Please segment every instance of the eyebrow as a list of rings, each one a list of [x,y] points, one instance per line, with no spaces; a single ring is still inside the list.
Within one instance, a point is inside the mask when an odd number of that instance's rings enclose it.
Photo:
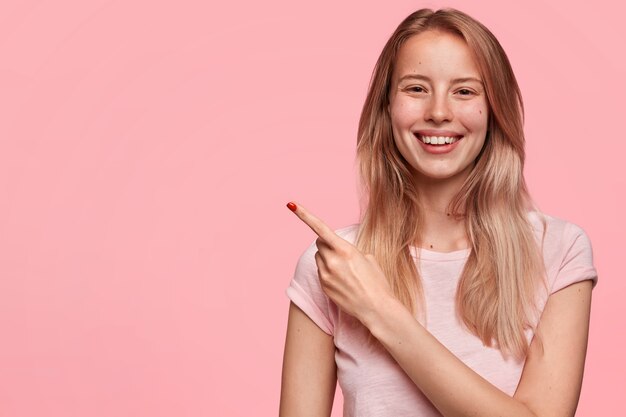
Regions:
[[[415,79],[424,80],[429,82],[433,81],[428,77],[420,74],[407,74],[400,78],[399,82],[401,82],[406,79]],[[464,77],[462,78],[457,78],[452,80],[452,84],[460,83],[470,81],[474,81],[479,83],[482,85],[484,85],[482,81],[480,79],[473,77]]]

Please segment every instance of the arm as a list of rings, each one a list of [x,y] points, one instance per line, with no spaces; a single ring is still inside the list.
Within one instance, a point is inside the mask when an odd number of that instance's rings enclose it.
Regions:
[[[486,417],[495,416],[524,417],[573,416],[576,409],[581,388],[588,336],[592,283],[589,279],[571,285],[552,294],[548,299],[537,330],[544,337],[543,350],[533,339],[517,391],[513,397],[508,396],[471,369],[455,356],[420,324],[403,305],[393,298],[387,298],[365,324],[424,394],[445,417],[476,416]]]
[[[283,363],[279,417],[286,417],[296,416],[301,417],[326,417],[330,416],[336,389],[336,366],[334,357],[335,349],[333,337],[323,331],[299,308],[292,301],[290,305]]]

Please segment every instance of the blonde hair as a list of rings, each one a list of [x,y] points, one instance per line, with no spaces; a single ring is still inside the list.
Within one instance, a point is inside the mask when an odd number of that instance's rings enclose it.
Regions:
[[[493,34],[484,25],[462,12],[449,7],[435,11],[423,8],[411,14],[400,24],[384,47],[375,66],[359,123],[357,145],[357,163],[359,171],[362,201],[360,226],[355,243],[360,250],[374,255],[385,273],[395,296],[415,314],[416,300],[422,322],[426,320],[423,291],[419,272],[410,252],[412,243],[419,240],[423,220],[418,189],[414,186],[411,168],[401,155],[394,142],[388,108],[391,79],[398,50],[408,38],[427,30],[438,30],[460,36],[468,45],[483,79],[489,110],[488,130],[486,140],[471,172],[448,207],[448,212],[458,219],[463,218],[471,250],[459,281],[456,299],[457,313],[462,323],[487,346],[496,346],[505,355],[512,354],[520,360],[528,354],[528,345],[524,332],[527,328],[536,329],[538,284],[546,287],[543,257],[527,214],[532,209],[539,213],[528,192],[523,173],[524,158],[523,103],[520,90],[505,52]],[[546,224],[542,216],[544,235]]]

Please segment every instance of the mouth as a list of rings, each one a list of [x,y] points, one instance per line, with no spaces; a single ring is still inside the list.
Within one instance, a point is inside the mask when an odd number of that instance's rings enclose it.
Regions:
[[[417,132],[414,132],[415,137],[424,143],[435,146],[439,146],[454,143],[463,139],[464,137],[463,135],[449,136],[433,136],[423,135]]]

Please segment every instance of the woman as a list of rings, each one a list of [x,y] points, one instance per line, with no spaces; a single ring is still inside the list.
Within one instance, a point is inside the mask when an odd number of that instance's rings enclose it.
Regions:
[[[284,358],[280,416],[330,416],[337,379],[344,395],[344,416],[507,416],[534,417],[575,415],[581,387],[587,342],[592,288],[597,281],[590,241],[580,226],[539,212],[531,200],[522,174],[524,158],[523,101],[506,54],[488,29],[464,13],[450,8],[436,11],[422,9],[408,16],[391,36],[377,62],[359,124],[357,156],[368,200],[360,223],[334,231],[299,204],[287,204],[318,236],[299,260],[287,294],[291,300]]]

